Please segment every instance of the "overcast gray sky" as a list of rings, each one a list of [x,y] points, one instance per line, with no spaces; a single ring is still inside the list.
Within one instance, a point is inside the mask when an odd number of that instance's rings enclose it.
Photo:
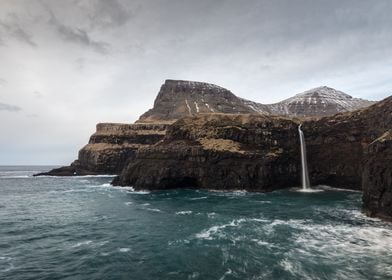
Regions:
[[[98,122],[133,122],[152,105],[160,86],[165,79],[182,79],[211,82],[227,88],[239,96],[263,103],[273,103],[313,87],[327,85],[357,97],[378,100],[390,95],[392,90],[392,1],[344,0],[209,0],[0,0],[0,164],[68,164],[77,157],[77,152],[88,140]]]

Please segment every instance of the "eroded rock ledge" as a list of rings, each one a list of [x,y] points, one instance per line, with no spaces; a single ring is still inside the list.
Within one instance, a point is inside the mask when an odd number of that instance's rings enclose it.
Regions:
[[[244,189],[252,191],[269,191],[280,188],[294,186],[299,184],[299,141],[297,135],[297,122],[286,118],[257,115],[208,114],[181,119],[169,127],[164,140],[153,146],[146,149],[141,148],[134,159],[112,183],[119,185],[131,185],[138,189],[198,188],[218,189],[222,190],[233,189]]]
[[[134,124],[101,123],[96,125],[96,132],[91,136],[88,144],[79,151],[78,159],[69,166],[54,169],[48,172],[37,174],[35,176],[47,175],[56,176],[94,175],[97,174],[119,174],[129,161],[133,159],[137,150],[142,147],[148,147],[163,139],[169,123],[152,123],[144,124],[142,123]]]

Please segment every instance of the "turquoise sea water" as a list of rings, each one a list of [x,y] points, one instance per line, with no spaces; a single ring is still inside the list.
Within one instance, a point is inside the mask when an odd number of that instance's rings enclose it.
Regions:
[[[0,279],[334,279],[392,279],[392,224],[365,217],[360,211],[361,193],[331,190],[315,193],[304,193],[288,190],[264,194],[257,193],[180,190],[156,192],[135,192],[130,188],[117,188],[110,186],[111,177],[83,177],[61,178],[46,177],[34,178],[30,176],[35,172],[48,169],[41,167],[0,167]]]

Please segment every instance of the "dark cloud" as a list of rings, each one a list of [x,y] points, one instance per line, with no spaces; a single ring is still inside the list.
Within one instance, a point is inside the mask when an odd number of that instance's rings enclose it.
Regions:
[[[0,103],[0,111],[6,111],[13,112],[17,112],[23,110],[19,107],[14,105],[4,104],[6,103]]]
[[[118,0],[106,1],[108,0],[98,0],[93,2],[89,17],[93,24],[98,26],[105,27],[116,27],[121,26],[128,22],[131,18],[133,14],[128,5],[124,5]]]
[[[91,38],[88,32],[84,29],[80,27],[75,28],[64,24],[59,21],[52,11],[49,6],[45,5],[45,7],[49,13],[50,17],[49,24],[54,27],[61,37],[66,41],[78,44],[79,45],[90,48],[96,52],[102,54],[108,54],[110,48],[110,44],[100,41],[96,41]]]
[[[0,29],[4,31],[2,32],[12,38],[31,46],[32,47],[36,47],[37,45],[33,40],[31,35],[24,29],[21,27],[17,21],[17,16],[13,15],[9,17],[13,19],[15,19],[11,22],[6,22],[0,21]],[[2,39],[0,37],[0,45],[1,43]]]

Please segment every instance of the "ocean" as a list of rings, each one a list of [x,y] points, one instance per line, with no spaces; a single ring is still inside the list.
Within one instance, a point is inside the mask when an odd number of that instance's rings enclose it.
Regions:
[[[322,192],[304,193],[289,189],[267,193],[250,193],[242,191],[227,192],[198,190],[177,190],[150,192],[110,186],[111,176],[57,177],[31,177],[34,173],[46,170],[51,167],[29,166],[22,167],[2,166],[0,170],[0,279],[218,279],[392,279],[392,224],[364,216],[361,212],[361,193],[324,187]]]

